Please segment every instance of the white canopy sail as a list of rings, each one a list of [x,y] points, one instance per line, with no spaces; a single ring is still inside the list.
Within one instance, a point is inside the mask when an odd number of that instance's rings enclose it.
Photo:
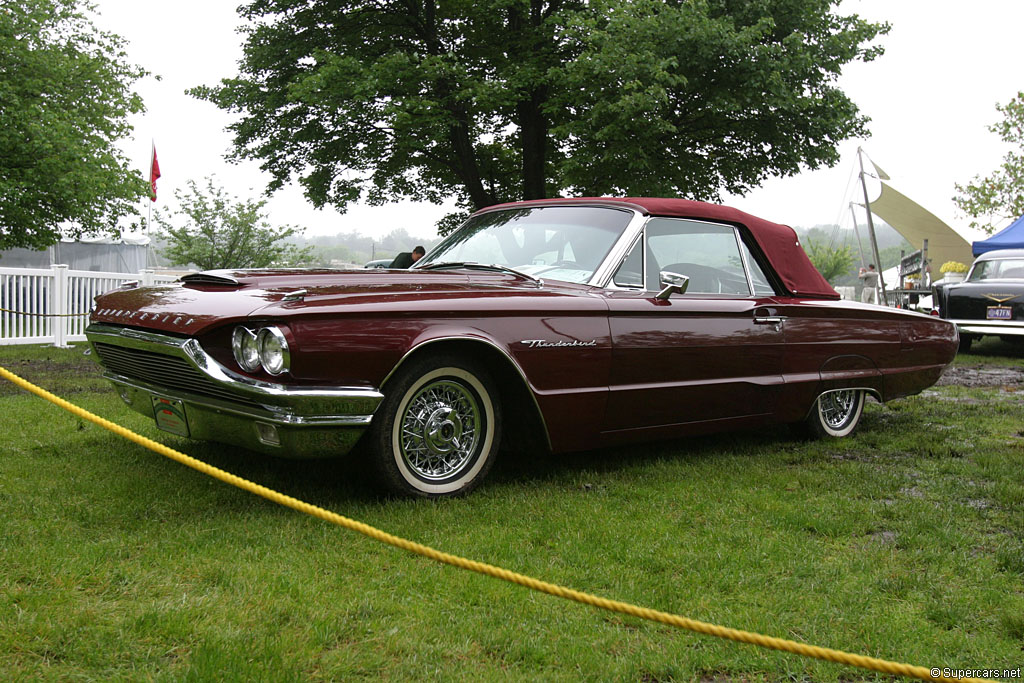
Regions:
[[[955,230],[929,211],[881,180],[881,195],[870,204],[870,210],[903,236],[917,249],[921,248],[924,240],[928,239],[928,256],[933,266],[933,278],[939,278],[938,268],[947,261],[955,261],[969,265],[973,260],[971,244]],[[880,178],[889,178],[876,166]]]

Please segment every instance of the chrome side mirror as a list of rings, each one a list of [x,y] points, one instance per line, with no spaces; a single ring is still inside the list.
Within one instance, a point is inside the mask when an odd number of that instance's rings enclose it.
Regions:
[[[668,271],[661,271],[659,275],[660,284],[662,288],[655,298],[659,300],[667,300],[673,293],[680,294],[684,294],[689,286],[689,277]]]

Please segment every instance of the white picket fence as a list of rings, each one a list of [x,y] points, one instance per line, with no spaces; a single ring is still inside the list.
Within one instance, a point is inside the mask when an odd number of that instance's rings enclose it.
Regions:
[[[94,297],[135,279],[144,285],[177,280],[177,276],[156,274],[153,270],[143,270],[137,274],[69,270],[67,265],[55,265],[45,269],[13,268],[0,268],[0,345],[47,343],[62,347],[73,341],[85,341],[84,332]]]

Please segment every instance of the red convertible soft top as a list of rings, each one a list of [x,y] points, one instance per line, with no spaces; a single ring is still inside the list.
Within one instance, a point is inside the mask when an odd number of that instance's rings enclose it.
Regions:
[[[839,299],[840,295],[834,290],[812,264],[801,246],[794,230],[788,226],[767,221],[730,207],[683,199],[630,197],[624,198],[601,198],[553,199],[498,205],[502,207],[515,205],[557,203],[590,203],[625,204],[648,215],[717,221],[746,227],[754,238],[790,293],[795,296],[828,299]]]

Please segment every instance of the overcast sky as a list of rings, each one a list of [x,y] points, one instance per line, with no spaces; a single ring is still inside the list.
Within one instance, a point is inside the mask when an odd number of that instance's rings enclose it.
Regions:
[[[887,52],[873,63],[848,65],[839,84],[870,120],[871,137],[841,144],[842,160],[836,167],[769,181],[745,197],[729,197],[725,203],[774,221],[800,226],[837,223],[850,226],[848,202],[858,145],[891,176],[894,186],[967,235],[967,221],[953,205],[954,185],[994,171],[1006,150],[986,127],[1000,119],[994,105],[1007,102],[1024,87],[1018,34],[1024,23],[1024,0],[975,0],[971,2],[938,2],[934,0],[843,0],[839,11],[893,24],[891,32],[879,41]],[[173,191],[213,173],[232,194],[247,198],[263,193],[268,179],[254,162],[229,165],[224,159],[232,140],[225,128],[232,118],[211,104],[186,96],[184,90],[235,75],[241,47],[235,8],[239,1],[179,0],[139,4],[138,0],[97,0],[97,26],[129,40],[128,57],[162,79],[148,78],[136,84],[148,111],[132,119],[136,136],[122,146],[131,161],[148,177],[150,142],[155,141],[162,172],[155,207],[173,209]],[[433,223],[450,210],[426,204],[401,203],[382,207],[355,206],[343,215],[329,208],[318,212],[308,204],[297,186],[276,192],[267,208],[272,223],[305,226],[307,236],[356,231],[377,237],[399,227],[425,237],[434,235]]]

